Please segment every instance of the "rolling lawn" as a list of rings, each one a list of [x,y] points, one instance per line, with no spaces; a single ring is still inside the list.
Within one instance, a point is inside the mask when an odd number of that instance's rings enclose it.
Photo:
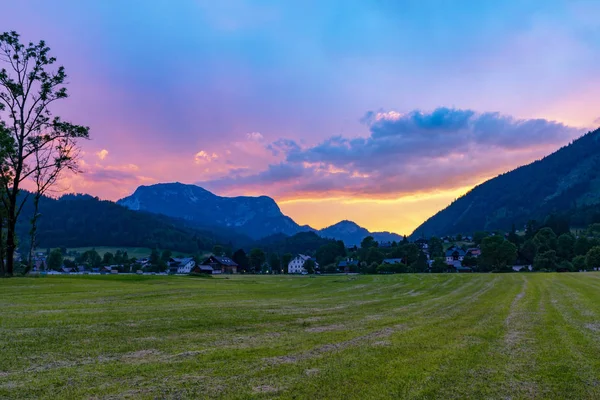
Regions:
[[[12,399],[201,398],[367,399],[388,398],[444,399],[538,399],[600,399],[600,273],[546,274],[456,274],[356,276],[239,276],[212,278],[145,276],[59,276],[39,278],[0,279],[0,398]]]

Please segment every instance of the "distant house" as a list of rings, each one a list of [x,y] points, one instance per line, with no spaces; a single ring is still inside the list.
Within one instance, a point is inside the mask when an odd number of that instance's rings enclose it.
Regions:
[[[467,248],[466,254],[471,256],[472,257],[476,258],[480,256],[481,254],[481,249],[477,248],[469,248],[468,250]]]
[[[337,266],[338,270],[341,270],[345,272],[349,272],[351,268],[352,268],[356,269],[359,264],[359,260],[348,259],[347,260],[343,260],[339,262]]]
[[[205,266],[204,268],[200,268],[194,269],[194,272],[203,273],[207,273],[208,270],[206,266],[210,266],[212,269],[212,274],[230,273],[229,274],[237,273],[238,264],[234,262],[234,261],[227,257],[221,257],[212,255],[202,262],[202,266]]]
[[[190,257],[186,258],[169,258],[169,273],[176,274],[188,274],[192,272],[192,270],[195,266],[195,262],[193,258]]]
[[[388,258],[390,259],[385,259],[383,260],[383,264],[401,264],[403,263],[403,259],[399,258]]]
[[[463,261],[466,254],[466,252],[462,249],[459,247],[453,246],[446,250],[445,255],[446,263],[449,265],[453,265],[455,261],[463,262],[461,261]]]
[[[309,260],[313,260],[315,265],[315,269],[318,269],[319,267],[318,263],[311,257],[306,255],[299,254],[290,261],[288,265],[288,274],[299,274],[307,272],[304,267],[305,263]]]
[[[527,270],[532,271],[532,266],[530,265],[514,265],[513,267],[512,265],[512,270],[518,272],[523,270]]]

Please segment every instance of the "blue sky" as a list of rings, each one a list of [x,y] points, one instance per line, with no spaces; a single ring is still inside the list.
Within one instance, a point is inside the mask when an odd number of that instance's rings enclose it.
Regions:
[[[457,196],[481,181],[543,156],[597,125],[600,112],[597,95],[600,90],[600,2],[596,1],[272,1],[223,0],[219,1],[28,1],[3,4],[4,29],[18,31],[26,41],[45,39],[69,74],[71,98],[56,109],[65,117],[90,126],[93,140],[84,145],[84,175],[68,178],[69,189],[115,199],[130,193],[137,185],[169,181],[197,182],[223,195],[271,194],[297,222],[321,227],[347,217],[373,229],[407,232]],[[466,124],[440,125],[425,129],[413,123],[416,115],[430,121],[446,109],[446,116],[471,115]],[[385,125],[394,137],[383,143],[376,133]],[[346,148],[343,161],[334,156]],[[378,122],[364,118],[380,115]],[[473,126],[486,126],[482,133]]]

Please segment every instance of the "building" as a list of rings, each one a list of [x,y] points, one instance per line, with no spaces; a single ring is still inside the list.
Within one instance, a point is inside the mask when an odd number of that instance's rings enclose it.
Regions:
[[[449,265],[454,265],[455,261],[463,262],[461,261],[463,261],[466,254],[466,252],[462,249],[459,247],[453,246],[446,250],[445,255],[446,263]]]
[[[359,260],[348,259],[347,260],[343,260],[339,262],[337,266],[338,270],[343,270],[344,272],[348,272],[351,270],[357,270],[359,264]]]
[[[468,250],[467,248],[466,254],[472,256],[470,257],[478,258],[481,254],[481,249],[479,248],[469,248]]]
[[[208,266],[212,267],[212,274],[218,274],[225,273],[232,274],[237,273],[238,264],[234,262],[234,261],[227,257],[221,257],[212,255],[205,260],[202,264],[204,266]],[[204,267],[205,272],[201,271],[202,268],[198,268],[198,272],[203,273],[207,273],[208,269]],[[196,272],[195,268],[193,272]]]
[[[306,255],[299,254],[289,262],[288,267],[288,274],[299,274],[308,272],[304,267],[306,262],[309,260],[313,260],[315,265],[315,270],[318,270],[319,266],[317,262],[311,257]]]
[[[192,270],[195,266],[195,261],[190,257],[186,258],[169,258],[169,273],[176,274],[188,274],[192,272]]]

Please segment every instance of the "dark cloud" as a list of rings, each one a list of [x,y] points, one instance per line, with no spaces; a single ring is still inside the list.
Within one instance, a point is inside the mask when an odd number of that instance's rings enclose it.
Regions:
[[[292,140],[280,139],[266,147],[275,155],[286,157],[284,161],[256,174],[246,175],[231,174],[211,183],[221,188],[239,185],[275,184],[274,191],[284,193],[309,193],[336,192],[352,194],[396,194],[473,185],[482,179],[533,160],[548,153],[583,133],[581,130],[553,121],[542,119],[519,119],[493,112],[481,113],[470,110],[439,108],[429,113],[415,111],[405,114],[390,112],[369,112],[360,120],[369,127],[370,135],[365,138],[349,138],[333,136],[316,145],[304,148]]]

